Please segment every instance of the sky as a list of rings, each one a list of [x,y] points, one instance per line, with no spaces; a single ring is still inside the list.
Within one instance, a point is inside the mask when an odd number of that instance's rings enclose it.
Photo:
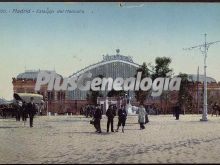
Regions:
[[[5,2],[0,4],[0,98],[12,99],[13,95],[12,77],[15,77],[26,70],[53,70],[65,77],[66,77],[87,66],[98,62],[102,60],[102,56],[108,54],[116,54],[115,50],[120,48],[120,54],[132,56],[135,63],[141,64],[144,62],[154,64],[155,58],[164,56],[171,57],[172,61],[171,67],[174,69],[174,74],[183,73],[191,73],[196,74],[199,66],[201,75],[203,72],[203,56],[198,48],[191,51],[184,51],[183,48],[199,45],[204,43],[204,33],[207,33],[207,42],[220,41],[220,3],[161,3],[122,3],[122,5],[118,2],[99,3],[95,2],[89,3],[64,2],[60,3],[15,3]],[[220,81],[220,42],[209,47],[207,62],[207,75]],[[30,9],[31,13],[14,13],[15,9],[18,11]],[[75,13],[57,13],[58,10],[68,10],[75,11]],[[45,10],[54,11],[54,13],[36,13],[37,9],[39,11]]]

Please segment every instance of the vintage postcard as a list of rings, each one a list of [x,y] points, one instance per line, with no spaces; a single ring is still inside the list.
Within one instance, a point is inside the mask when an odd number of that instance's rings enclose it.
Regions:
[[[56,164],[88,164],[151,163],[159,164],[164,163],[220,163],[220,65],[220,3],[136,2],[59,2],[55,3],[47,2],[0,2],[0,9],[0,164],[7,164]]]

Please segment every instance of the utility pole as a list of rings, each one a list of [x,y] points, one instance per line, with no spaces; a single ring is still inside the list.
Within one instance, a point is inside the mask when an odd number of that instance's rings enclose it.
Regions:
[[[210,46],[216,43],[220,42],[220,41],[210,42],[208,43],[206,39],[207,35],[208,34],[204,34],[204,44],[191,47],[188,48],[184,48],[184,50],[190,50],[199,48],[202,53],[204,56],[204,97],[203,108],[203,112],[202,119],[199,120],[202,121],[208,121],[207,114],[207,79],[206,74],[207,62],[206,64],[208,50]]]
[[[199,75],[200,77],[199,72],[199,67],[198,65],[197,76],[197,85],[196,83],[197,87],[197,94],[196,92],[197,96],[197,106],[196,106],[198,111],[198,115],[199,113],[200,108],[199,99],[200,99],[199,94]]]

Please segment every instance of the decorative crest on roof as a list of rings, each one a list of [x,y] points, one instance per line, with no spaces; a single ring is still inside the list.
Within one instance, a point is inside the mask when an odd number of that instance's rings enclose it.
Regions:
[[[116,53],[118,54],[115,55],[110,55],[106,54],[108,55],[103,55],[103,61],[102,59],[103,63],[105,61],[120,60],[129,62],[134,63],[131,56],[127,56],[121,55],[118,53],[120,53],[120,49],[116,49]]]

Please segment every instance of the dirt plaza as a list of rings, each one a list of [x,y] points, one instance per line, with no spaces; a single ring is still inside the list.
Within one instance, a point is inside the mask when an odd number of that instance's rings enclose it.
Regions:
[[[139,128],[137,116],[128,116],[127,123],[125,129],[125,133],[120,132],[106,133],[106,118],[104,115],[101,122],[102,134],[96,134],[93,125],[89,124],[90,119],[83,116],[37,116],[34,120],[34,128],[29,128],[29,123],[17,122],[13,119],[0,119],[0,163],[101,163],[189,163],[220,163],[220,117],[209,116],[209,122],[200,122],[201,115],[181,115],[179,122],[171,115],[161,115],[157,116],[149,115],[150,122],[146,125],[146,130],[140,130]],[[114,128],[116,129],[118,118],[114,118]]]

